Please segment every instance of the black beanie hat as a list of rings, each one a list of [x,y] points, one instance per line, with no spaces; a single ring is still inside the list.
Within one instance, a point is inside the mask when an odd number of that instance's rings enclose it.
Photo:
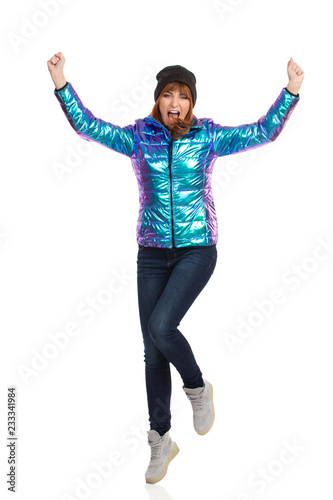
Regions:
[[[196,100],[197,96],[196,91],[196,79],[195,75],[184,67],[180,65],[176,65],[172,66],[169,66],[161,70],[156,76],[158,83],[154,93],[155,103],[158,98],[161,92],[165,86],[169,83],[176,81],[186,84],[190,88],[194,107]]]

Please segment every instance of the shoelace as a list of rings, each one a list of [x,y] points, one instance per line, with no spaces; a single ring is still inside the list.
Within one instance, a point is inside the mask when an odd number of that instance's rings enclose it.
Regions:
[[[151,442],[150,444],[151,448],[151,458],[149,459],[153,460],[157,459],[160,457],[163,443],[163,435],[160,441],[155,442]]]
[[[202,411],[204,408],[204,401],[202,395],[203,394],[195,395],[187,394],[187,396],[191,403],[194,411]]]

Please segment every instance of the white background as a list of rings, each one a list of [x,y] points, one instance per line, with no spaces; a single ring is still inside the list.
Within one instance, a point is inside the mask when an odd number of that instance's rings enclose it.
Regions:
[[[17,498],[41,500],[92,498],[180,500],[187,499],[236,500],[316,498],[332,496],[332,313],[333,252],[321,246],[333,239],[332,215],[331,98],[331,25],[329,1],[281,0],[224,0],[218,9],[213,0],[67,1],[20,1],[1,7],[2,47],[1,107],[2,151],[0,191],[1,419],[1,491],[7,494],[7,386],[17,386]],[[231,126],[255,121],[266,112],[288,82],[286,68],[290,55],[306,71],[298,104],[278,140],[251,153],[219,158],[214,169],[214,192],[219,225],[218,262],[212,278],[179,326],[189,341],[204,375],[214,386],[216,421],[207,436],[197,436],[192,425],[192,412],[177,371],[172,367],[173,386],[171,435],[181,450],[169,467],[168,475],[157,485],[145,485],[144,475],[150,456],[146,433],[148,417],[145,388],[143,350],[136,295],[136,223],[139,209],[137,184],[129,158],[78,137],[67,121],[54,94],[54,88],[46,62],[58,50],[66,57],[64,72],[85,105],[99,118],[123,126],[151,113],[156,72],[167,65],[182,64],[196,74],[198,99],[193,113],[198,117],[211,117],[218,123]],[[271,304],[270,315],[258,312],[258,301],[267,305],[275,288],[279,290],[284,303]],[[94,296],[100,308],[90,322],[78,312]],[[237,333],[238,324],[256,319],[257,323],[243,340]],[[107,478],[97,474],[96,467],[104,461],[110,465]],[[101,303],[113,278],[115,287],[108,304]],[[243,341],[228,349],[226,332]],[[61,338],[67,345],[57,348],[51,336]],[[70,322],[78,327],[75,336],[67,334]],[[293,455],[286,451],[286,443],[297,448]],[[60,167],[68,170],[59,176]]]

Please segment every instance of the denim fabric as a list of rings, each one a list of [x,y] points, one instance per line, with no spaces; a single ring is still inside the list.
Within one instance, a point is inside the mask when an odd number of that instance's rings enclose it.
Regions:
[[[203,387],[202,373],[197,363],[189,343],[178,328],[180,322],[190,307],[208,282],[215,268],[217,260],[217,249],[215,244],[210,246],[193,246],[168,249],[162,248],[138,246],[137,263],[137,278],[139,313],[144,346],[145,375],[150,428],[159,432],[161,436],[171,428],[171,414],[170,410],[171,388],[170,363],[174,365],[181,377],[186,388]]]

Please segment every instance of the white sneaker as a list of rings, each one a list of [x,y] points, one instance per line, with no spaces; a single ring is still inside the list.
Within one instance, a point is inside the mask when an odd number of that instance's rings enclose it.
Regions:
[[[147,431],[148,437],[148,443],[151,447],[151,457],[150,462],[145,474],[146,482],[153,484],[161,480],[166,475],[168,468],[168,466],[172,459],[178,454],[179,450],[177,444],[171,440],[168,430],[162,437],[156,430],[151,430]]]
[[[204,379],[204,386],[202,387],[192,389],[182,386],[185,392],[192,405],[193,411],[193,424],[195,429],[198,434],[203,435],[209,432],[214,422],[215,414],[214,406],[213,401],[213,387],[211,383]]]

